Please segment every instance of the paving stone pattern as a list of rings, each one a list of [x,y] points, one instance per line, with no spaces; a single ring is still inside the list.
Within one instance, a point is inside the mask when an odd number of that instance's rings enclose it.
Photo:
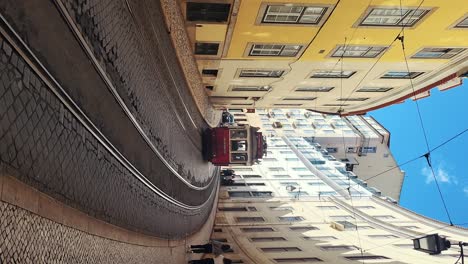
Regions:
[[[201,210],[186,210],[166,201],[148,188],[129,171],[108,151],[98,141],[72,114],[33,71],[8,43],[0,37],[0,171],[13,176],[64,203],[106,222],[132,230],[164,238],[181,238],[199,229],[208,217],[214,197]]]
[[[0,263],[157,263],[154,261],[159,259],[160,252],[157,248],[128,244],[92,235],[57,223],[34,214],[28,211],[4,202],[0,202],[0,234]]]
[[[201,158],[201,134],[208,126],[197,108],[186,82],[170,39],[165,29],[163,17],[159,5],[152,11],[158,13],[146,28],[136,22],[129,8],[130,4],[122,0],[61,0],[94,53],[100,64],[110,78],[118,93],[144,130],[146,134],[173,168],[177,169],[182,176],[197,185],[204,185],[208,178],[200,179],[206,172],[206,166],[194,166],[193,161]],[[184,130],[177,124],[177,115],[185,126]],[[187,144],[180,144],[181,138],[190,138]],[[193,126],[189,114],[192,118],[197,127]],[[136,6],[144,4],[136,0]],[[154,37],[158,38],[157,42],[150,40]]]
[[[185,25],[185,21],[180,9],[180,5],[179,1],[169,0],[159,0],[160,4],[164,13],[171,38],[176,48],[177,53],[186,77],[191,88],[194,96],[199,102],[205,117],[212,126],[216,126],[219,122],[221,114],[221,111],[214,109],[209,101],[209,97],[207,96],[203,82],[199,72],[198,67],[193,55],[194,49],[187,35]]]

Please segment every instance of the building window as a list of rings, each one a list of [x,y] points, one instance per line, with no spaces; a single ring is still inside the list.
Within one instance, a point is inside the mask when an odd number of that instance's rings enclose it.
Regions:
[[[361,151],[363,153],[376,153],[376,147],[363,147]]]
[[[273,195],[273,193],[269,191],[252,191],[252,196],[255,197],[272,197]]]
[[[274,258],[273,260],[277,262],[278,263],[301,263],[318,262],[322,262],[322,260],[318,258],[314,257],[304,257],[302,258]]]
[[[271,44],[253,44],[251,49],[249,53],[249,56],[275,56],[294,57],[298,54],[302,47],[302,45],[291,45]]]
[[[341,225],[342,225],[344,230],[356,230],[357,228],[358,227],[354,224],[348,221],[337,221],[335,222]]]
[[[270,210],[277,211],[293,211],[293,207],[289,206],[277,206],[273,207],[270,207],[269,206]]]
[[[197,42],[195,46],[195,54],[198,55],[218,55],[219,43],[213,43]]]
[[[205,3],[189,2],[187,4],[187,20],[190,21],[218,22],[227,22],[228,20],[230,8],[230,4]]]
[[[455,27],[456,28],[468,28],[468,17],[466,17],[458,23],[457,24]]]
[[[250,206],[248,207],[220,207],[219,210],[220,211],[237,212],[242,211],[257,211],[256,207]]]
[[[218,70],[216,69],[203,69],[202,71],[202,75],[213,77],[217,77],[218,74]]]
[[[297,92],[327,92],[331,91],[334,87],[300,87],[295,90]]]
[[[257,232],[274,232],[275,230],[273,228],[269,227],[247,227],[245,228],[241,228],[241,231],[248,233]]]
[[[343,245],[329,245],[325,246],[320,246],[320,249],[326,251],[338,251],[353,250],[357,250],[357,247],[353,246]]]
[[[312,226],[292,226],[294,227],[290,227],[288,228],[292,231],[298,231],[303,232],[313,230],[319,230],[319,228]]]
[[[338,152],[338,148],[336,147],[327,147],[326,149],[328,153],[337,153]]]
[[[294,222],[303,221],[304,219],[303,217],[299,216],[281,216],[277,218],[282,222]]]
[[[287,4],[289,5],[268,5],[263,16],[262,23],[297,24],[318,24],[326,12],[328,8],[326,7],[303,6],[299,6],[293,5]]]
[[[402,72],[394,71],[390,71],[386,73],[380,78],[385,79],[413,79],[423,74],[425,72]]]
[[[291,178],[291,176],[289,175],[273,175],[274,178]]]
[[[384,235],[368,235],[368,237],[376,239],[390,239],[399,238],[399,237],[394,235],[388,234]]]
[[[336,206],[318,206],[316,207],[322,210],[336,210],[340,209]]]
[[[229,191],[228,193],[230,197],[250,197],[252,196],[250,192],[246,191]]]
[[[412,56],[412,58],[419,58],[426,59],[424,58],[431,59],[431,58],[438,59],[449,59],[462,52],[466,49],[462,48],[423,48],[423,49]]]
[[[260,175],[242,175],[243,178],[262,178],[262,176]]]
[[[376,216],[372,216],[375,218],[380,220],[395,219],[395,217],[390,215],[378,215]]]
[[[299,159],[297,158],[285,158],[286,161],[299,161]]]
[[[267,70],[249,69],[245,69],[240,71],[239,77],[246,78],[254,77],[255,78],[277,78],[281,77],[284,73],[284,70]]]
[[[270,90],[272,88],[269,86],[235,86],[231,88],[231,91],[240,91],[242,92],[247,91],[245,92],[252,91],[263,91],[265,92]]]
[[[350,71],[330,70],[324,70],[322,71],[316,71],[311,74],[310,78],[349,78],[357,72],[355,71]]]
[[[303,240],[321,241],[336,240],[337,238],[333,236],[305,236],[301,238],[305,239]]]
[[[293,171],[307,171],[309,170],[305,167],[296,167],[291,169],[295,170]]]
[[[413,26],[430,11],[426,9],[414,8],[415,9],[407,8],[373,8],[367,15],[364,19],[360,24],[362,26],[395,26],[400,27],[402,26],[409,27]]]
[[[312,101],[316,99],[316,97],[285,97],[287,98],[283,98],[282,100],[291,101]]]
[[[303,251],[300,248],[296,247],[270,247],[268,248],[259,248],[264,252],[292,252]]]
[[[390,259],[388,258],[383,256],[373,255],[362,255],[364,256],[358,255],[360,256],[345,256],[346,259],[351,260],[365,260],[382,259]]]
[[[222,232],[222,228],[214,228],[214,232]]]
[[[235,171],[253,171],[253,169],[248,167],[237,167],[236,166]],[[230,111],[232,112],[231,108]]]
[[[265,219],[262,217],[236,217],[236,221],[239,222],[265,222]]]
[[[388,87],[363,87],[359,89],[358,88],[357,92],[386,92],[394,88]]]
[[[285,169],[281,167],[269,167],[268,170],[271,171],[285,171]]]
[[[341,45],[332,53],[331,57],[341,57],[362,58],[373,58],[377,57],[383,53],[387,48],[388,47],[366,46],[347,46]]]
[[[249,239],[253,242],[268,242],[281,241],[285,241],[287,240],[283,237],[252,237]]]
[[[336,99],[339,101],[363,101],[367,100],[370,98],[366,98],[362,97],[363,98],[342,98]]]
[[[293,107],[297,106],[301,106],[303,104],[274,104],[274,106],[295,106]]]

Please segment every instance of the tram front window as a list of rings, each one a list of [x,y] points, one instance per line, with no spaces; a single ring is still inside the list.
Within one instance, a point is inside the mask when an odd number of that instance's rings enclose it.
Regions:
[[[234,153],[232,154],[231,155],[231,159],[233,162],[240,161],[244,162],[247,161],[247,154],[243,153]]]
[[[235,140],[231,141],[231,151],[247,151],[247,144],[246,140]]]
[[[231,139],[242,139],[247,138],[247,131],[245,130],[231,130],[230,133],[231,133],[230,135]]]

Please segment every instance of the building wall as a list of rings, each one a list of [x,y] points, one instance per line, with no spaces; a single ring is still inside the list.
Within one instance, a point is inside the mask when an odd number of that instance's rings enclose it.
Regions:
[[[355,113],[401,101],[406,97],[411,97],[413,90],[427,95],[426,90],[436,82],[449,77],[446,81],[462,74],[468,70],[468,39],[467,28],[459,28],[453,27],[467,16],[468,9],[463,0],[444,1],[428,0],[421,4],[419,10],[428,10],[426,14],[411,27],[406,27],[404,31],[405,51],[410,71],[424,72],[410,83],[409,79],[381,79],[383,75],[389,71],[407,71],[401,44],[396,38],[401,31],[400,26],[365,26],[359,25],[373,8],[399,8],[399,0],[352,1],[298,0],[288,1],[289,5],[305,5],[328,8],[317,24],[294,24],[262,23],[262,18],[268,5],[285,4],[285,1],[277,0],[264,1],[258,0],[242,1],[204,1],[213,3],[218,2],[231,3],[231,11],[229,19],[218,27],[203,21],[198,21],[196,30],[190,30],[193,43],[204,42],[220,42],[219,52],[214,55],[195,55],[200,69],[215,69],[219,71],[217,77],[204,76],[204,81],[207,86],[212,86],[210,93],[213,103],[219,107],[234,106],[241,104],[247,107],[287,107],[304,108],[333,113]],[[270,56],[249,56],[252,44],[283,44],[300,45],[301,49],[295,57]],[[358,45],[365,46],[387,47],[387,51],[375,58],[330,57],[339,44],[351,47]],[[457,56],[445,59],[432,59],[411,58],[423,48],[439,48],[464,48]],[[280,70],[285,71],[280,78],[243,78],[238,76],[241,69],[255,69]],[[357,71],[349,78],[310,78],[311,73],[318,70]],[[330,92],[296,92],[297,88],[318,86],[334,87]],[[269,91],[232,91],[235,86],[270,86]],[[385,92],[355,92],[364,87],[392,88]],[[421,1],[413,0],[403,2],[405,8],[417,9]],[[314,100],[297,100],[293,103],[285,98],[318,97]],[[195,22],[187,22],[187,27],[193,29]],[[352,101],[357,98],[368,98],[362,101]]]
[[[340,117],[321,114],[299,109],[259,109],[254,113],[247,113],[248,122],[254,126],[261,127],[264,135],[271,136],[296,135],[317,143],[331,155],[338,160],[353,164],[353,170],[359,178],[367,182],[369,186],[376,187],[385,195],[398,201],[404,177],[404,172],[400,170],[389,148],[390,133],[373,119],[367,116]],[[280,121],[282,128],[273,128],[272,124]],[[376,152],[359,151],[359,148],[367,148]]]
[[[451,227],[446,224],[423,217],[398,206],[383,196],[375,196],[366,188],[348,178],[348,186],[342,186],[345,192],[336,191],[335,187],[330,181],[337,183],[346,178],[345,173],[335,180],[330,173],[327,179],[322,176],[333,167],[340,168],[339,162],[327,161],[323,164],[311,166],[301,160],[301,155],[321,155],[315,147],[307,146],[301,138],[293,137],[269,137],[268,141],[270,154],[260,164],[249,167],[233,167],[237,175],[235,179],[236,186],[221,186],[219,205],[212,238],[226,242],[232,246],[233,252],[224,254],[228,258],[233,259],[237,263],[300,263],[320,261],[326,263],[454,263],[459,255],[456,246],[440,255],[434,256],[412,250],[412,238],[434,233],[448,236],[451,241],[466,240],[468,229]],[[351,261],[347,257],[375,256],[381,259]],[[347,221],[345,228],[339,221]],[[290,185],[297,187],[291,193]],[[293,168],[307,168],[307,170],[297,170]],[[311,182],[322,184],[310,186]],[[270,168],[284,168],[278,171]],[[293,162],[287,158],[297,158]],[[300,186],[301,194],[297,193]],[[300,175],[310,175],[305,178]]]

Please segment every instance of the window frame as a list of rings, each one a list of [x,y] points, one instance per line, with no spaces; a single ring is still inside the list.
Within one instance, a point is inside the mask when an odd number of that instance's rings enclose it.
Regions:
[[[464,52],[465,50],[466,52],[466,48],[462,47],[423,47],[412,55],[410,58],[413,59],[424,59],[422,60],[431,59],[451,59]],[[438,52],[436,51],[431,51],[428,49],[448,49],[452,50],[456,49],[460,49],[460,51],[456,53],[451,53],[450,51],[443,54],[442,56],[438,57],[426,57],[416,56],[421,52],[428,52],[426,53],[433,52]],[[448,54],[450,54],[448,56],[444,57],[444,56]],[[429,50],[430,51],[425,51],[425,50]]]
[[[395,70],[395,71],[390,70],[388,71],[387,71],[380,76],[379,79],[402,79],[400,80],[409,79],[415,79],[425,74],[427,72],[417,71],[411,71],[407,77],[395,77],[385,76],[388,75],[390,73],[409,73],[406,71],[399,71]]]
[[[244,55],[246,57],[263,57],[284,58],[296,58],[300,56],[304,51],[305,44],[301,43],[302,44],[288,43],[260,43],[257,42],[253,43],[248,43]],[[267,55],[252,55],[252,51],[254,50],[256,45],[273,45],[282,46],[279,51],[280,52],[276,55],[269,54]],[[292,56],[282,55],[281,54],[287,46],[299,46],[299,48],[296,54]]]
[[[329,92],[335,88],[336,87],[330,86],[312,86],[310,87],[296,87],[294,90],[294,92],[311,92],[315,93],[320,92]]]
[[[280,78],[285,75],[286,72],[287,74],[287,70],[285,69],[281,69],[263,68],[241,68],[237,70],[236,77],[239,78],[245,78],[249,79],[254,78],[267,78],[269,79]],[[264,72],[269,72],[271,73],[266,76],[242,76],[244,71]],[[271,76],[270,74],[274,73],[272,72],[280,72],[282,73],[278,76]]]
[[[233,7],[231,3],[225,2],[214,3],[210,2],[191,1],[187,1],[187,2],[184,7],[185,7],[185,18],[184,16],[185,21],[189,24],[195,24],[199,23],[212,24],[225,24],[229,23],[232,9]],[[201,5],[205,4],[212,5],[229,5],[229,7],[225,20],[220,21],[214,20],[189,20],[189,9],[188,5],[192,5],[190,4],[197,4]]]
[[[357,92],[361,92],[378,93],[382,93],[387,92],[393,89],[395,87],[362,87],[355,91]]]
[[[459,29],[464,30],[468,29],[468,13],[466,14],[461,18],[456,21],[451,28],[454,29]],[[467,26],[458,26],[463,22],[466,20],[467,24]]]
[[[205,56],[212,57],[219,56],[222,49],[222,47],[221,42],[211,41],[201,41],[199,42],[195,42],[194,49],[194,55],[197,56]],[[200,44],[204,44],[217,45],[217,50],[216,54],[210,54],[202,53],[204,54],[197,53],[197,46]]]
[[[348,79],[355,75],[357,72],[358,71],[350,70],[315,70],[311,72],[308,77],[310,79]],[[340,75],[332,76],[333,75],[314,76],[314,74],[317,74],[321,72],[336,72],[340,73]],[[352,72],[348,75],[343,75],[343,72]]]
[[[324,24],[331,13],[333,9],[334,5],[330,4],[312,3],[296,3],[274,2],[263,2],[260,6],[256,17],[255,24],[261,26],[282,26],[305,27],[318,27]],[[303,7],[303,10],[301,10],[301,15],[297,22],[292,23],[288,22],[264,22],[264,18],[266,17],[268,10],[269,6],[276,5],[287,5]],[[316,23],[300,23],[299,21],[305,11],[307,7],[324,8],[319,19],[318,19]]]
[[[368,45],[370,46],[362,45],[350,45],[338,44],[328,55],[327,57],[332,58],[341,58],[341,57],[345,58],[349,58],[370,59],[376,59],[384,55],[391,47],[387,46],[379,45]],[[346,52],[351,50],[348,50],[348,47],[352,47],[359,48],[357,47],[364,48],[368,48],[364,53],[363,55],[356,56],[352,56],[336,55],[334,54],[337,52],[342,48],[344,48]],[[382,48],[382,49],[379,53],[374,56],[368,56],[370,57],[362,56],[372,51],[373,48]]]
[[[397,23],[393,25],[389,24],[364,24],[364,22],[371,14],[373,10],[378,9],[385,9],[389,10],[396,9],[400,8],[396,6],[372,6],[365,10],[361,17],[358,21],[353,27],[364,27],[377,28],[381,27],[394,28],[402,27],[401,22],[409,16],[412,19],[413,15],[409,13],[403,15]],[[410,12],[414,10],[423,10],[424,12],[415,22],[410,25],[405,25],[404,28],[414,28],[424,21],[432,12],[435,8],[425,7],[406,7],[406,6],[402,9],[406,9]]]

